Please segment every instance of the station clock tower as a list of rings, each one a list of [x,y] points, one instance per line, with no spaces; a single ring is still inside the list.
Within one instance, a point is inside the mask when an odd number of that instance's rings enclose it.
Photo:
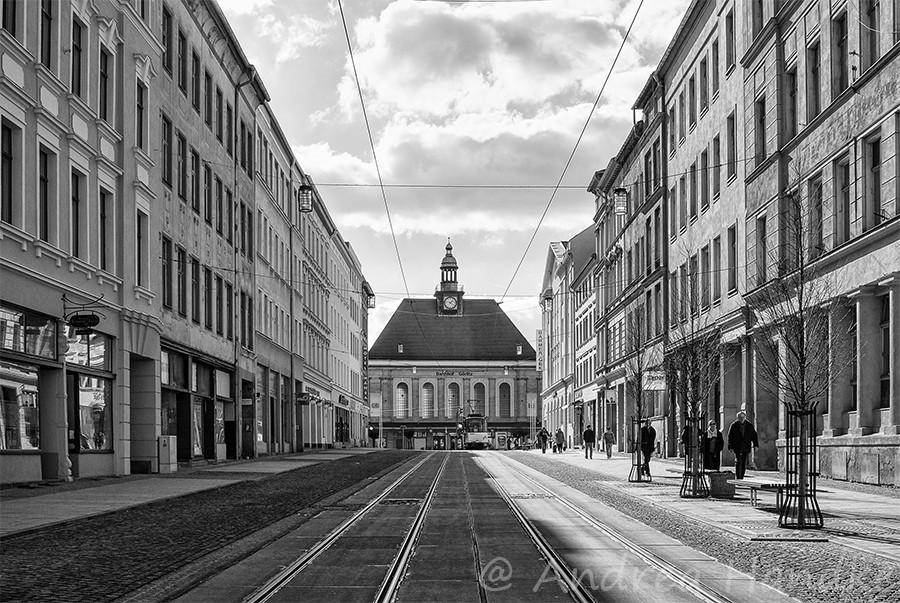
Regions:
[[[446,247],[446,253],[441,263],[441,282],[435,293],[438,314],[451,316],[463,314],[463,288],[458,284],[457,279],[458,264],[452,253],[452,246],[448,240]]]

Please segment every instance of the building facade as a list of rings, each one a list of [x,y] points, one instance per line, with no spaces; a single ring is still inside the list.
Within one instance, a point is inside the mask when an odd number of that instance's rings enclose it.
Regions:
[[[786,442],[786,405],[793,403],[782,380],[776,383],[762,368],[774,357],[787,359],[789,344],[779,322],[765,317],[760,301],[778,280],[796,275],[801,261],[816,278],[810,285],[832,292],[818,304],[829,307],[827,389],[815,402],[820,475],[873,483],[900,483],[900,390],[898,386],[898,270],[900,266],[900,145],[900,95],[900,1],[854,0],[827,3],[812,0],[692,1],[656,71],[634,106],[644,115],[606,170],[596,174],[588,190],[595,195],[598,239],[598,365],[603,379],[623,379],[623,368],[610,362],[619,342],[616,325],[635,313],[617,312],[615,304],[655,300],[654,261],[635,276],[634,262],[651,255],[638,227],[622,225],[615,218],[615,188],[623,188],[623,216],[632,216],[632,199],[661,197],[661,225],[643,215],[647,242],[651,224],[662,238],[661,263],[668,276],[662,284],[663,361],[673,356],[685,342],[708,337],[718,356],[717,379],[698,410],[725,429],[740,409],[756,424],[761,444],[752,461],[758,469],[783,468]],[[663,439],[661,454],[678,454],[684,408],[675,391],[669,391],[656,429]],[[653,138],[662,135],[662,192],[655,187]],[[611,408],[618,402],[618,391],[606,391]],[[790,233],[802,230],[802,242],[791,241]],[[633,185],[650,180],[651,187],[635,190]],[[617,417],[620,435],[625,428],[623,417]],[[653,349],[652,338],[641,349]]]
[[[335,320],[322,293],[336,287],[320,244],[337,233],[323,203],[298,163],[268,104],[268,94],[215,1],[99,0],[92,2],[4,2],[0,44],[4,69],[0,84],[0,120],[2,124],[2,174],[0,178],[0,381],[2,385],[2,483],[175,470],[178,463],[205,463],[301,450],[305,444],[333,445],[334,419],[319,414],[311,437],[304,436],[310,376],[330,395],[335,376],[327,359]],[[349,259],[354,274],[344,295],[365,313],[371,293],[356,258]],[[314,353],[303,327],[317,324],[323,359]],[[342,370],[364,374],[364,353],[343,364]],[[315,303],[303,285],[309,271],[318,274]],[[329,234],[315,238],[313,225],[329,224]],[[357,326],[367,319],[356,312]]]
[[[379,435],[388,448],[455,449],[462,445],[457,430],[462,418],[472,413],[484,414],[494,446],[509,438],[527,438],[535,416],[540,416],[541,379],[537,372],[535,351],[494,299],[466,299],[464,288],[457,280],[458,265],[448,241],[441,265],[441,278],[433,299],[404,299],[369,351],[369,397],[373,408],[380,408]]]

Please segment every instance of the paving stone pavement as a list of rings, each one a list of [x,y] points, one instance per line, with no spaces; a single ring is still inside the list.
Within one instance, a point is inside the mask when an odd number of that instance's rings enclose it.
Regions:
[[[804,601],[900,601],[900,539],[896,530],[900,525],[900,506],[894,492],[886,491],[887,496],[837,489],[832,482],[819,498],[823,511],[827,513],[825,529],[817,532],[815,540],[805,533],[777,528],[777,514],[771,501],[754,508],[746,495],[730,500],[678,498],[681,477],[664,469],[680,467],[680,463],[654,462],[654,481],[650,483],[629,483],[630,457],[619,455],[610,460],[602,456],[587,461],[579,450],[559,454],[519,451],[510,453],[515,459],[616,508],[708,555]],[[865,525],[883,533],[865,538]],[[768,534],[780,535],[784,540],[755,539]]]

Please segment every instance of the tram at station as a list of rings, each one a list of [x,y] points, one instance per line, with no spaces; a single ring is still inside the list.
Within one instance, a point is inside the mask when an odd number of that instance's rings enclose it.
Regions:
[[[488,430],[487,418],[483,414],[477,413],[470,413],[462,422],[462,434],[464,448],[468,450],[479,450],[488,449],[492,447],[490,434]]]

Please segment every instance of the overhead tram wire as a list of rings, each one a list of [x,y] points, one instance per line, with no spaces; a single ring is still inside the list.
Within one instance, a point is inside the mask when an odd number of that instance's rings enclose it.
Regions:
[[[413,314],[417,324],[434,362],[440,365],[415,310],[404,269],[386,195],[385,187],[378,160],[376,150],[356,65],[343,7],[342,0],[338,0],[338,4],[349,55],[360,102],[365,125],[373,157],[373,162],[375,166],[385,210],[402,279]]]
[[[575,154],[601,98],[632,29],[643,4],[645,0],[640,0],[634,15],[607,73],[604,81],[591,109],[583,127],[567,160],[556,185],[539,220],[522,256],[518,263],[513,275],[508,284],[501,299],[502,302],[512,285],[528,253],[561,185]]]

